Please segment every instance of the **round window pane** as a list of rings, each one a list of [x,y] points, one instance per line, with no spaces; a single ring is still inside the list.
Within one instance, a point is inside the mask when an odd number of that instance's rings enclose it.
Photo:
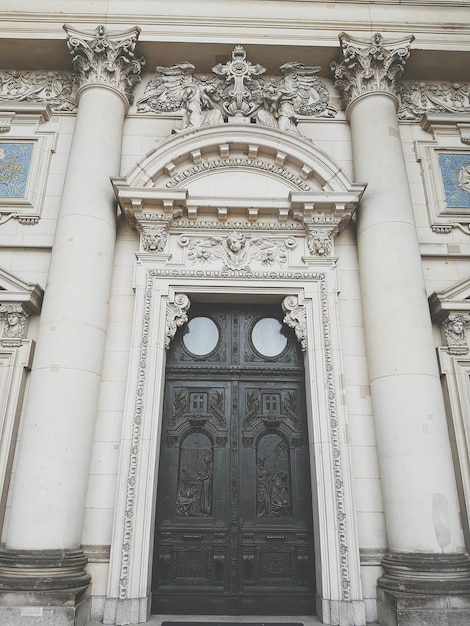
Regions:
[[[193,354],[201,356],[206,355],[213,351],[217,344],[219,337],[219,333],[216,325],[209,317],[195,317],[189,321],[186,327],[186,331],[183,336],[183,340],[186,347]]]
[[[280,354],[285,348],[287,344],[287,338],[282,331],[282,324],[276,318],[263,318],[257,322],[253,328],[252,335],[252,340],[255,347],[260,354],[268,357],[272,357]]]

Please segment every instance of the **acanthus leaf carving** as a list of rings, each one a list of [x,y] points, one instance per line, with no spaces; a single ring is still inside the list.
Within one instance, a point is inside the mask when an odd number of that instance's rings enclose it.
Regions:
[[[223,123],[228,118],[249,118],[254,122],[298,134],[298,116],[334,117],[337,111],[330,103],[330,95],[327,87],[315,76],[321,68],[307,66],[297,62],[287,62],[280,67],[281,78],[260,78],[266,70],[263,66],[249,62],[243,47],[237,45],[232,53],[232,59],[224,64],[220,63],[213,67],[214,77],[195,76],[195,66],[186,61],[166,67],[157,66],[155,77],[147,84],[144,95],[137,101],[137,112],[168,112],[183,111],[181,130]]]
[[[88,85],[103,84],[118,90],[131,104],[133,100],[132,91],[135,84],[141,80],[140,74],[145,61],[142,56],[139,60],[134,53],[140,28],[136,27],[122,33],[108,33],[104,25],[99,25],[94,32],[77,31],[68,25],[63,25],[67,35],[67,45],[71,53],[74,67],[78,74],[81,88]]]
[[[165,343],[165,348],[168,349],[172,340],[176,333],[177,329],[188,321],[187,312],[190,306],[190,301],[188,296],[184,294],[176,294],[173,302],[167,302],[166,307]]]
[[[386,92],[396,95],[397,81],[403,72],[406,61],[409,57],[411,44],[414,39],[412,35],[399,40],[385,41],[381,33],[375,33],[370,40],[358,39],[341,32],[339,36],[341,46],[342,58],[340,62],[332,62],[330,66],[336,80],[334,85],[342,92],[342,103],[345,108],[361,95],[378,91]]]

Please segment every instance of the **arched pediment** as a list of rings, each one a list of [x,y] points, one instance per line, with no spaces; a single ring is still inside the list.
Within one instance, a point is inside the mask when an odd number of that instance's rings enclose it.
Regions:
[[[187,217],[191,219],[212,214],[223,220],[233,216],[255,221],[264,215],[284,221],[289,217],[299,220],[316,212],[339,217],[342,223],[348,221],[365,188],[363,184],[353,183],[344,170],[325,152],[301,136],[271,128],[244,123],[231,123],[188,130],[173,135],[138,162],[125,177],[112,179],[117,199],[131,225],[136,226],[143,211],[160,210],[175,217]]]

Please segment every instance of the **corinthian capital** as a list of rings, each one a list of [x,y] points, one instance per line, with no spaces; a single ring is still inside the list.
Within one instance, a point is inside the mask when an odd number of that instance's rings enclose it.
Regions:
[[[120,33],[108,33],[103,25],[98,26],[94,32],[85,32],[76,30],[68,25],[63,25],[67,35],[67,45],[72,55],[72,60],[75,70],[79,73],[80,87],[99,84],[110,86],[119,91],[129,102],[133,102],[132,91],[135,84],[140,81],[141,68],[145,63],[145,58],[136,59],[134,52],[140,30],[139,26]]]
[[[410,53],[410,45],[414,39],[413,35],[397,40],[385,42],[381,34],[375,33],[371,40],[356,39],[342,32],[339,36],[343,59],[340,63],[334,62],[330,66],[336,79],[335,86],[342,92],[343,104],[345,108],[358,97],[363,94],[378,91],[383,91],[395,94],[397,81],[401,75]]]

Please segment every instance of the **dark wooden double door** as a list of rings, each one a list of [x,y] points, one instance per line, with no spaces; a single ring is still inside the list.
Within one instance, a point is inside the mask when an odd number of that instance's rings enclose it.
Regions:
[[[178,331],[168,353],[158,486],[152,593],[152,609],[154,613],[181,614],[312,614],[314,610],[314,567],[310,473],[305,405],[303,358],[293,333],[282,322],[280,310],[275,306],[193,306],[189,323]]]

